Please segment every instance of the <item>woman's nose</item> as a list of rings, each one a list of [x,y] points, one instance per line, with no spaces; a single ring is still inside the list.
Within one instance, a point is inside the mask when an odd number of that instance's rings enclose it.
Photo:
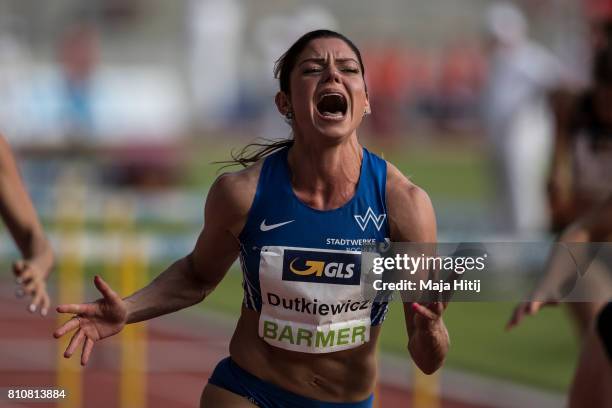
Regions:
[[[335,67],[331,65],[329,65],[326,70],[326,74],[324,78],[325,82],[340,82],[340,71]]]

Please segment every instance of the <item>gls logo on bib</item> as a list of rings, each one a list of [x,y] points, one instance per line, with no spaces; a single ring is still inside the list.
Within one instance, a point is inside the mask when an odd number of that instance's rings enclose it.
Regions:
[[[291,250],[284,250],[282,278],[285,281],[295,281],[332,284],[353,285],[360,285],[360,254],[319,252],[313,251]]]

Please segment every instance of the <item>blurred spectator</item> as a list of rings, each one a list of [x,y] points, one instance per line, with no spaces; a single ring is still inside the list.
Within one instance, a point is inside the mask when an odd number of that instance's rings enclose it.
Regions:
[[[9,140],[16,140],[17,136],[22,136],[26,129],[19,120],[23,113],[22,109],[25,96],[23,86],[30,79],[32,74],[30,71],[32,59],[29,48],[20,29],[21,24],[17,19],[5,14],[0,17],[0,101],[0,123],[2,123],[3,129]]]
[[[405,124],[403,120],[403,108],[406,104],[411,91],[412,65],[407,51],[399,46],[387,46],[369,50],[366,61],[367,67],[368,89],[372,111],[372,115],[369,121],[373,132],[379,137],[397,136],[400,130]]]
[[[477,109],[483,83],[486,62],[480,50],[468,41],[458,41],[440,53],[434,53],[417,49],[408,49],[402,45],[389,45],[387,40],[384,45],[370,43],[365,52],[369,93],[372,106],[372,116],[368,121],[374,133],[379,137],[388,137],[399,136],[406,127],[414,127],[424,122],[429,125],[439,126],[446,131],[461,131],[472,128],[478,118]]]
[[[238,104],[243,30],[245,17],[242,2],[234,0],[191,0],[186,10],[186,17],[189,30],[189,43],[190,85],[193,92],[194,104],[194,118],[198,127],[213,129],[229,125],[233,119],[231,114]]]
[[[438,92],[439,88],[437,70],[438,62],[438,58],[433,51],[418,50],[411,50],[409,55],[410,75],[410,92],[408,101],[410,114],[410,126],[430,125],[432,120],[437,117],[439,110],[438,105],[439,101]]]
[[[64,86],[64,120],[68,137],[74,141],[82,142],[92,137],[94,132],[94,121],[92,107],[91,85],[99,59],[99,51],[98,34],[95,27],[87,22],[81,22],[67,28],[61,37],[58,46],[58,57],[62,73]]]
[[[500,218],[503,222],[502,228],[509,232],[518,233],[542,232],[547,226],[547,216],[545,190],[545,176],[552,145],[552,117],[547,100],[549,92],[569,77],[557,59],[543,47],[528,38],[526,18],[512,3],[498,3],[488,8],[486,24],[491,43],[490,70],[488,83],[484,99],[484,118],[493,151],[493,155],[498,174]]]
[[[439,101],[438,123],[445,130],[459,131],[469,129],[477,117],[478,104],[483,82],[486,62],[479,49],[468,41],[459,40],[446,49],[442,57],[439,84]]]

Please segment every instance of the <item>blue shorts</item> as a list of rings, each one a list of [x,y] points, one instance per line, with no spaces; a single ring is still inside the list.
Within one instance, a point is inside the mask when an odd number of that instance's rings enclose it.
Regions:
[[[297,408],[371,408],[373,401],[373,395],[361,402],[341,403],[337,403],[325,402],[304,397],[290,392],[256,377],[240,367],[228,357],[219,362],[209,380],[209,383],[227,390],[231,392],[244,397],[257,406],[263,408],[284,408],[288,407]]]

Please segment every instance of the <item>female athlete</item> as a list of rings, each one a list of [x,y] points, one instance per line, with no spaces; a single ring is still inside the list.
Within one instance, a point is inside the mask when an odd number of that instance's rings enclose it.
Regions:
[[[95,342],[119,332],[125,324],[142,321],[196,304],[214,290],[236,258],[240,257],[244,280],[244,298],[241,315],[229,346],[230,356],[218,364],[201,396],[202,407],[371,407],[376,377],[376,344],[388,305],[361,298],[359,251],[362,245],[390,239],[394,241],[436,242],[435,214],[428,196],[391,165],[360,146],[356,130],[370,109],[361,54],[350,40],[334,31],[320,30],[305,34],[278,61],[275,70],[281,86],[275,100],[278,109],[291,125],[293,139],[270,145],[251,157],[239,156],[236,161],[249,166],[238,172],[221,175],[211,188],[205,207],[205,225],[192,252],[169,267],[147,286],[123,300],[98,276],[93,281],[104,297],[92,303],[58,306],[57,311],[76,315],[54,332],[57,338],[77,328],[65,352],[67,358],[84,342],[81,363],[87,363]],[[432,373],[442,365],[449,345],[448,333],[441,317],[445,304],[438,302],[426,304],[404,303],[409,353],[423,372]]]
[[[598,285],[599,293],[595,296],[600,299],[607,294],[609,301],[602,306],[596,307],[597,316],[593,318],[585,332],[578,361],[568,396],[568,408],[593,407],[612,407],[612,390],[610,386],[612,381],[612,306],[609,279],[612,273],[609,266],[605,269],[606,257],[610,255],[609,244],[612,240],[612,192],[603,203],[596,205],[575,221],[560,235],[559,242],[570,245],[573,260],[579,265],[587,265],[586,260],[593,252],[587,248],[586,243],[608,244],[598,257],[604,269],[599,271],[591,272],[594,268],[584,268],[590,272],[583,280],[590,279],[594,281],[587,286]],[[525,316],[536,314],[543,306],[559,304],[558,294],[550,297],[548,293],[562,293],[570,287],[578,269],[577,264],[567,264],[567,249],[552,251],[547,269],[531,300],[520,304],[516,307],[508,324],[508,329],[518,325]],[[604,303],[597,301],[597,306]]]

